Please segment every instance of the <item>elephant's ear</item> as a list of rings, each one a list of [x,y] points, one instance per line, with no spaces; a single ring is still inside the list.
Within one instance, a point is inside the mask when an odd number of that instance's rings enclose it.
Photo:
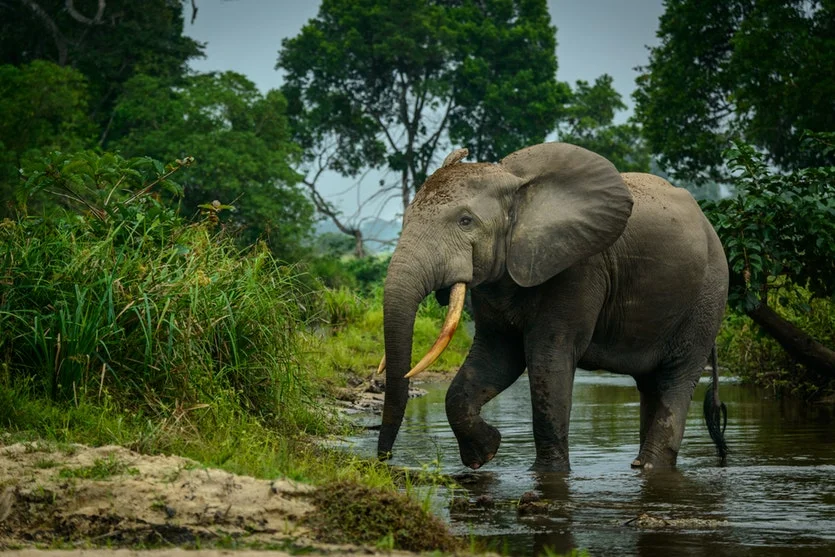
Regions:
[[[515,282],[524,287],[534,286],[542,283],[581,260],[601,251],[611,245],[623,232],[632,209],[632,197],[615,167],[606,159],[586,149],[563,143],[545,143],[520,150],[504,158],[501,163],[509,172],[523,179],[524,183],[516,193],[507,260],[508,271]]]

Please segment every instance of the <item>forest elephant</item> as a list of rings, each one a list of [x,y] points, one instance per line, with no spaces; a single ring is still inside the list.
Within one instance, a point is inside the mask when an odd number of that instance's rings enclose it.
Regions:
[[[389,457],[402,421],[408,397],[408,378],[425,369],[445,348],[460,317],[466,288],[471,294],[475,332],[472,349],[446,392],[446,413],[458,443],[462,462],[475,470],[494,458],[502,435],[480,416],[481,407],[508,387],[528,369],[536,456],[532,470],[561,471],[569,469],[568,435],[575,369],[603,370],[633,376],[640,394],[640,448],[632,466],[645,469],[674,466],[683,436],[687,412],[697,383],[710,358],[714,380],[705,398],[705,420],[720,457],[724,460],[727,449],[723,434],[727,413],[718,396],[715,341],[725,307],[728,289],[728,267],[718,236],[689,192],[648,173],[619,173],[608,160],[583,148],[563,143],[544,143],[514,152],[496,164],[460,162],[467,150],[454,151],[426,181],[405,212],[402,234],[390,262],[384,288],[384,314],[386,390],[378,447],[379,458]],[[432,292],[450,305],[438,342],[410,372],[414,319],[420,302]]]

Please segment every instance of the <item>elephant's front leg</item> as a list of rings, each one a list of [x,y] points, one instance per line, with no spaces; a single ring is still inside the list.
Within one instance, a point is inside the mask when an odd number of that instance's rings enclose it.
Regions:
[[[530,351],[528,369],[530,381],[533,427],[536,450],[536,459],[532,469],[536,471],[568,471],[570,466],[568,440],[573,383],[576,365],[573,346],[563,349],[544,349],[540,344],[536,349]]]
[[[451,427],[457,439],[463,464],[473,469],[477,469],[492,459],[497,452],[501,439],[499,431],[480,416],[481,407],[517,380],[525,368],[524,353],[521,338],[517,335],[494,332],[477,331],[471,351],[448,389],[446,397],[446,412]]]

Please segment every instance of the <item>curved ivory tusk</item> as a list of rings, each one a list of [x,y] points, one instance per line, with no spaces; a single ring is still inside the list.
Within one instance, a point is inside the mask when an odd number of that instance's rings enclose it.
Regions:
[[[430,366],[441,354],[447,347],[459,323],[463,308],[466,291],[466,287],[464,283],[457,283],[451,288],[448,312],[440,333],[437,339],[431,348],[421,360],[404,376],[408,378],[412,377],[420,373]]]
[[[386,358],[384,354],[377,369],[377,374],[381,374],[386,368]]]

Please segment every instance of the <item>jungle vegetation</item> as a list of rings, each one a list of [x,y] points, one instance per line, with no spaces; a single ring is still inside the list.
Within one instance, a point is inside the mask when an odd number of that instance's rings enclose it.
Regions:
[[[835,121],[835,14],[829,1],[667,0],[650,60],[638,80],[636,119],[615,125],[615,115],[626,107],[608,75],[570,85],[557,80],[556,33],[544,0],[382,1],[323,0],[317,16],[278,49],[277,64],[287,75],[282,90],[259,91],[247,77],[232,72],[197,74],[187,66],[205,47],[182,34],[187,2],[107,0],[101,13],[81,14],[58,0],[26,0],[0,4],[0,425],[16,435],[95,443],[121,443],[147,451],[176,451],[214,466],[259,475],[281,474],[312,481],[353,479],[391,485],[385,466],[339,455],[324,456],[308,439],[346,426],[320,402],[345,385],[350,375],[368,377],[382,354],[381,284],[386,270],[386,256],[364,254],[361,234],[318,189],[321,168],[354,177],[370,169],[389,169],[398,179],[388,186],[405,205],[451,147],[468,146],[473,159],[492,160],[519,147],[554,137],[599,151],[624,171],[660,171],[695,188],[707,181],[730,195],[703,203],[725,245],[733,275],[731,303],[720,339],[721,358],[730,371],[801,396],[820,398],[833,392],[835,372],[835,223]],[[431,297],[418,317],[415,352],[432,341],[443,311]],[[440,366],[451,370],[461,362],[469,341],[462,330]],[[320,218],[334,219],[345,236],[314,237],[313,225]],[[785,49],[767,47],[776,35]]]

